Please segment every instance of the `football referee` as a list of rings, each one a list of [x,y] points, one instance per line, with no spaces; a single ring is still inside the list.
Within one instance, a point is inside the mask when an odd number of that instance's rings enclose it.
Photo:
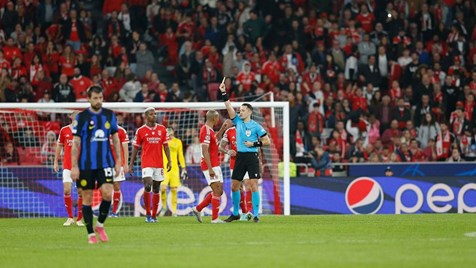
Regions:
[[[270,144],[270,139],[265,129],[258,123],[250,118],[254,109],[250,104],[246,103],[242,104],[239,110],[238,117],[228,98],[225,85],[223,80],[219,87],[230,118],[233,122],[236,128],[236,134],[237,152],[235,166],[232,175],[232,189],[233,211],[232,215],[224,221],[231,222],[240,219],[239,211],[240,197],[240,189],[244,175],[248,172],[251,184],[253,213],[253,221],[259,223],[259,215],[260,197],[258,189],[258,181],[261,177],[259,164],[258,147],[267,146]]]
[[[83,188],[83,216],[88,234],[88,242],[95,245],[97,242],[96,236],[94,231],[98,232],[99,237],[102,242],[107,242],[108,238],[103,225],[108,215],[111,203],[113,188],[113,180],[114,174],[119,174],[121,165],[121,152],[116,117],[113,111],[108,109],[102,108],[103,98],[103,91],[101,87],[94,85],[87,90],[88,101],[90,102],[90,107],[79,113],[73,125],[72,165],[71,174],[72,179],[76,182],[77,186]],[[99,208],[99,215],[94,230],[92,225],[93,219],[92,204],[93,190],[96,186],[100,189],[102,197],[102,201]],[[112,154],[109,139],[112,136],[115,154],[115,162]]]

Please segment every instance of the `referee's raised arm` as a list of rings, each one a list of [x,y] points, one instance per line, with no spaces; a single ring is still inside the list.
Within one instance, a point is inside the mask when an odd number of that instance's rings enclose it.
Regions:
[[[229,100],[229,98],[227,94],[226,89],[225,83],[226,77],[224,77],[221,84],[220,84],[219,88],[221,92],[223,101],[225,102],[225,105],[227,109],[230,119],[234,119],[236,117],[236,113]]]

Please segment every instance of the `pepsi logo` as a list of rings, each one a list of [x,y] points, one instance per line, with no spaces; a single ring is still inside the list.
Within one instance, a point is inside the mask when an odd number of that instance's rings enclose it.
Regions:
[[[366,177],[359,177],[350,183],[346,191],[345,196],[345,200],[348,208],[355,214],[374,214],[379,211],[383,204],[384,196],[383,191],[380,185],[374,180],[370,178]]]

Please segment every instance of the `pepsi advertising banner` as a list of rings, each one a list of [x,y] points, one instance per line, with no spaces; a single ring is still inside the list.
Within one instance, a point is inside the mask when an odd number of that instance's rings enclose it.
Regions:
[[[291,180],[291,214],[395,214],[428,213],[476,213],[476,177],[371,177],[337,178],[319,177],[321,178],[296,178]]]

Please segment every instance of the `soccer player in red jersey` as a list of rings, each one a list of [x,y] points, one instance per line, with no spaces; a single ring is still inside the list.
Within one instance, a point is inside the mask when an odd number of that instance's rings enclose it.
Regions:
[[[236,143],[236,129],[233,125],[232,121],[228,119],[222,126],[222,129],[225,129],[222,139],[221,138],[219,149],[221,152],[230,156],[230,174],[232,174],[235,165],[237,148]],[[252,209],[251,186],[249,178],[248,173],[246,173],[243,179],[243,183],[244,189],[241,189],[240,207],[242,211],[241,218],[240,220],[251,220],[253,216],[250,212]],[[228,149],[226,148],[228,144]]]
[[[149,107],[144,112],[146,119],[145,125],[137,129],[133,142],[133,148],[131,156],[131,161],[129,167],[129,172],[133,173],[133,167],[139,148],[142,147],[141,159],[142,175],[144,186],[144,196],[143,194],[144,205],[146,212],[146,223],[157,222],[156,216],[160,199],[160,184],[164,179],[164,170],[162,148],[164,149],[167,159],[167,171],[170,171],[172,165],[169,148],[167,142],[167,134],[165,126],[156,123],[157,118],[155,108]],[[150,207],[150,194],[152,190],[154,192],[152,200],[152,213]]]
[[[206,115],[206,122],[202,127],[199,135],[202,151],[201,169],[209,185],[212,189],[212,193],[210,193],[204,198],[200,204],[192,208],[192,211],[199,222],[202,222],[201,213],[202,210],[211,203],[212,205],[212,219],[211,223],[225,223],[220,219],[218,218],[221,195],[223,194],[223,178],[220,166],[218,143],[213,127],[216,125],[219,119],[219,113],[214,110],[209,110]]]
[[[64,150],[63,157],[63,170],[62,174],[64,194],[64,203],[68,214],[68,218],[62,226],[69,226],[74,224],[71,192],[72,188],[71,167],[72,167],[71,158],[71,151],[73,139],[72,128],[73,123],[78,112],[74,110],[70,117],[72,120],[72,124],[63,127],[60,131],[56,148],[54,162],[54,171],[59,173],[59,164],[58,164],[60,156],[62,150]],[[82,222],[82,189],[78,187],[78,213],[76,223],[79,226],[85,226]]]
[[[118,135],[121,145],[121,160],[122,160],[120,173],[114,178],[113,183],[113,190],[114,188],[113,197],[113,205],[111,217],[117,217],[117,211],[121,198],[121,182],[126,180],[124,175],[129,172],[128,160],[129,152],[128,144],[129,142],[129,138],[126,131],[122,126],[118,126]],[[114,151],[112,138],[110,138],[111,148]]]

